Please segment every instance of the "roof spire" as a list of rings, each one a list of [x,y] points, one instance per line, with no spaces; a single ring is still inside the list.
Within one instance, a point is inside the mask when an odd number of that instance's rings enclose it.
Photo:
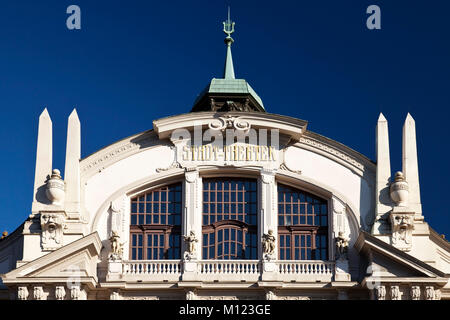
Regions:
[[[224,71],[224,79],[235,79],[235,76],[233,63],[231,49],[231,45],[234,41],[232,37],[231,36],[232,33],[234,33],[234,28],[235,22],[232,22],[230,18],[230,7],[228,7],[228,18],[227,20],[223,22],[224,30],[223,28],[224,33],[228,36],[225,39],[225,43],[227,46],[227,53]]]

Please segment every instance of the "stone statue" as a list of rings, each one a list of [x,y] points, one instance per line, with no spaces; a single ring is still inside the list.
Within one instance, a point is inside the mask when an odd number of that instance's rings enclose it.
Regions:
[[[336,248],[336,259],[347,259],[348,257],[347,252],[348,254],[348,251],[349,239],[345,237],[342,231],[339,231],[338,235],[339,236],[335,238]]]
[[[117,260],[122,258],[123,252],[123,244],[121,244],[119,240],[121,238],[120,237],[117,232],[118,231],[112,231],[112,234],[109,240],[111,244],[111,251],[110,258],[114,260]]]
[[[194,256],[196,251],[196,248],[195,243],[199,241],[198,240],[195,235],[195,233],[192,229],[189,236],[183,236],[185,243],[186,241],[187,255],[190,257]]]
[[[275,250],[275,241],[276,239],[274,235],[273,234],[273,230],[268,230],[268,233],[263,235],[263,253],[269,256],[273,255]]]

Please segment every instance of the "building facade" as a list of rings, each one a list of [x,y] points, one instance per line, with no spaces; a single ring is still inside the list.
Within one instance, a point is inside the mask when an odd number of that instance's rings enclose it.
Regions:
[[[238,299],[299,300],[322,299],[435,300],[450,299],[450,244],[427,224],[421,204],[414,119],[408,113],[403,129],[403,171],[391,175],[387,121],[381,113],[376,128],[377,158],[375,162],[342,144],[308,130],[306,121],[266,112],[263,102],[246,80],[235,78],[231,49],[234,24],[229,18],[224,24],[227,53],[223,78],[214,78],[197,98],[191,112],[153,121],[153,129],[118,141],[81,160],[80,122],[75,109],[69,117],[64,178],[52,165],[52,122],[46,109],[41,115],[39,123],[32,213],[21,226],[0,241],[0,298],[25,300],[164,299]]]

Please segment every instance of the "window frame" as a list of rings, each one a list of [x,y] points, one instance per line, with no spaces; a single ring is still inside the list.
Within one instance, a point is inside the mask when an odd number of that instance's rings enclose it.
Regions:
[[[259,186],[258,179],[254,178],[230,176],[228,177],[212,177],[204,178],[202,182],[202,209],[201,213],[202,219],[202,259],[207,260],[232,260],[236,259],[243,260],[253,260],[258,259],[258,209],[260,205]],[[224,255],[220,256],[218,250],[220,245],[225,243],[224,238],[220,244],[218,238],[219,230],[232,229],[242,231],[242,256],[233,258],[224,258]],[[254,213],[245,213],[245,206],[246,202],[245,191],[237,189],[233,190],[237,194],[233,203],[231,195],[226,202],[223,190],[225,192],[224,182],[237,182],[248,182],[254,184],[255,188],[249,190],[248,203],[250,208],[254,207]],[[205,212],[205,205],[220,204],[224,207],[220,214],[217,211],[211,212],[211,207],[209,206],[207,212]],[[236,213],[227,214],[229,218],[223,219],[226,214],[224,209],[226,204],[230,206],[236,204]],[[209,184],[208,189],[205,189],[205,183],[211,182],[222,183],[221,188],[211,189]],[[212,246],[209,242],[205,245],[204,240],[206,234],[209,241],[211,234],[214,234],[214,243]],[[238,204],[242,204],[243,208],[242,213],[239,213]],[[213,246],[214,257],[211,258],[210,251]],[[245,258],[247,249],[250,249],[249,254],[249,258]],[[238,241],[236,236],[235,244],[236,242],[236,253],[238,252],[237,247]],[[218,193],[222,193],[221,200],[218,200]],[[205,193],[208,193],[208,201],[205,201]],[[241,202],[239,200],[239,193],[243,194]],[[218,215],[222,216],[222,220],[217,221]],[[253,245],[252,236],[257,240]],[[208,224],[204,225],[205,219],[206,215]],[[250,244],[247,243],[247,235],[249,236]],[[236,219],[231,219],[232,214],[236,216]],[[211,200],[211,194],[214,194],[214,200]],[[248,215],[248,223],[244,221]],[[228,257],[232,254],[224,254]],[[224,253],[224,247],[221,252]],[[242,220],[239,219],[241,214]],[[214,219],[210,219],[213,215]],[[254,224],[250,223],[254,220]],[[206,257],[204,254],[206,249]],[[232,243],[231,240],[227,243]],[[254,252],[254,257],[251,253]],[[249,248],[246,248],[248,244]]]
[[[162,185],[145,191],[135,195],[129,199],[130,208],[129,241],[129,253],[128,255],[130,260],[180,260],[182,255],[182,236],[181,232],[183,223],[183,211],[182,213],[184,195],[182,182],[175,182],[168,184]],[[148,235],[163,235],[164,246],[157,245],[156,248],[163,249],[162,258],[154,258],[152,253],[149,258],[148,251],[156,249],[152,241],[152,247],[148,246]],[[179,212],[169,212],[169,208],[166,206],[166,212],[162,212],[158,209],[159,212],[155,213],[152,208],[151,212],[147,212],[147,203],[153,204],[158,203],[161,209],[161,204],[169,205],[169,203],[173,203],[175,209],[179,204]],[[144,204],[145,209],[143,213],[140,212],[139,207],[140,200],[137,201],[137,212],[133,212],[133,202],[142,197],[145,199]],[[142,235],[142,246],[133,246],[133,235]],[[177,246],[170,246],[170,236],[179,236],[179,242]],[[179,224],[169,224],[169,215],[179,216]],[[132,224],[132,220],[133,215],[137,217],[135,222],[139,222],[139,215],[143,215],[144,224]],[[162,189],[175,188],[179,187],[179,189],[171,191],[170,189],[166,191],[166,200],[161,200]],[[155,215],[158,215],[158,223],[147,224],[147,215],[153,220]],[[142,248],[142,258],[139,259],[139,253],[137,250],[135,259],[133,259],[133,248]],[[171,202],[169,194],[173,191],[175,200]],[[157,191],[159,193],[157,202],[154,199],[154,195]],[[152,194],[151,202],[147,202],[147,195]],[[165,217],[165,224],[161,224],[163,214]],[[172,258],[169,258],[170,250],[175,250],[172,253]],[[180,194],[178,200],[176,193]]]
[[[299,188],[290,184],[277,182],[276,189],[277,187],[277,224],[278,236],[277,240],[278,246],[278,259],[283,261],[308,260],[321,260],[328,261],[333,249],[330,246],[330,233],[332,220],[330,217],[330,204],[328,199]],[[284,195],[283,200],[280,204],[280,188],[285,188],[291,190],[291,193],[303,194],[305,198],[309,197],[321,201],[320,205],[326,205],[326,213],[321,211],[318,217],[318,221],[322,223],[322,217],[326,218],[326,225],[315,225],[307,224],[308,220],[308,215],[312,216],[313,224],[317,217],[314,217],[314,212],[309,214],[306,206],[304,217],[305,224],[300,224],[301,220],[300,205],[299,203],[297,213],[292,212],[286,213],[286,204],[296,204],[293,201],[287,202]],[[282,255],[281,236],[290,235],[290,245],[289,250],[291,259],[281,258]],[[291,224],[294,220],[294,214],[298,215],[298,224],[284,225],[280,225],[280,205],[284,205],[284,212],[281,217],[291,216]],[[311,244],[310,247],[303,247],[300,241],[300,247],[295,247],[295,236],[301,236],[303,235],[309,235]],[[295,259],[296,250],[300,248],[305,250],[305,257],[309,248],[311,259],[302,259],[302,251],[299,252],[299,259]],[[316,241],[317,236],[325,236],[325,247],[316,247],[323,241]],[[309,203],[305,201],[305,206],[312,205],[315,203]],[[325,249],[324,257],[322,257],[321,249]],[[285,246],[283,246],[283,250],[286,251]]]

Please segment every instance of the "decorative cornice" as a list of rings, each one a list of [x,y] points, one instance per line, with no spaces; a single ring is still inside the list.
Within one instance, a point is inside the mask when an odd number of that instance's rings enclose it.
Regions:
[[[80,172],[82,177],[89,176],[98,171],[100,171],[119,160],[136,153],[140,152],[149,147],[150,147],[159,141],[152,129],[132,136],[119,141],[94,153],[80,161]]]
[[[368,158],[354,150],[338,142],[310,131],[306,131],[295,145],[307,149],[313,149],[320,150],[325,155],[329,155],[336,158],[354,169],[361,172],[370,171],[374,173],[377,165]]]

